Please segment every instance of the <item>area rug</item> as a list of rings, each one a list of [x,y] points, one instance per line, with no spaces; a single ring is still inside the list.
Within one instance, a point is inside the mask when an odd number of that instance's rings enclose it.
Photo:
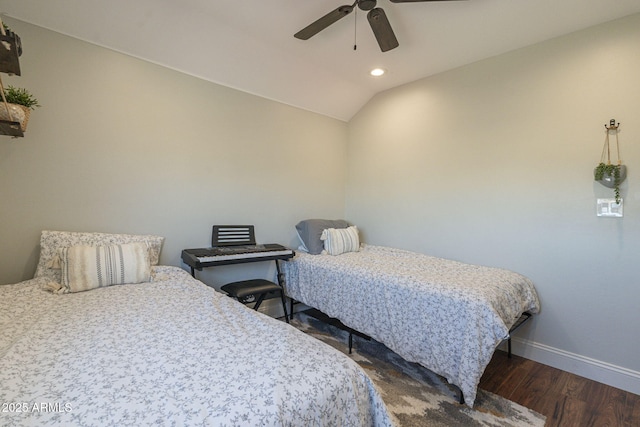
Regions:
[[[527,426],[544,427],[545,417],[527,408],[489,392],[479,389],[473,409],[457,402],[458,390],[448,384],[444,378],[417,364],[406,361],[380,343],[353,335],[353,352],[349,356],[363,367],[380,391],[383,399],[397,426],[402,427],[426,426],[435,427],[476,427],[516,427]],[[318,320],[303,313],[297,313],[291,323],[295,327],[343,352],[348,355],[348,332]]]

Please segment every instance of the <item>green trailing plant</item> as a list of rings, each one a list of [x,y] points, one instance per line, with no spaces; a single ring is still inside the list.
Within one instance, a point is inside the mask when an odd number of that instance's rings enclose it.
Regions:
[[[37,107],[40,107],[38,100],[26,89],[22,88],[16,88],[12,86],[8,86],[4,91],[5,97],[7,102],[14,104],[22,105],[33,110]]]
[[[597,165],[594,171],[594,177],[596,181],[600,181],[606,176],[613,176],[614,180],[614,185],[615,199],[616,203],[620,204],[620,190],[619,186],[621,182],[621,178],[620,165],[608,164],[602,162]]]

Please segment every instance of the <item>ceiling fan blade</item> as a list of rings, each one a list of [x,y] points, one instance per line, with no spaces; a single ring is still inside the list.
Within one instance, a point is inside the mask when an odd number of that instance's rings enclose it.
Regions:
[[[399,46],[399,44],[383,9],[379,8],[374,8],[368,12],[367,17],[368,20],[382,52],[386,52]]]
[[[294,37],[302,40],[306,40],[313,36],[352,12],[355,5],[343,5],[323,16],[295,34]]]
[[[414,2],[424,2],[443,1],[463,1],[461,0],[389,0],[393,3],[397,3]]]

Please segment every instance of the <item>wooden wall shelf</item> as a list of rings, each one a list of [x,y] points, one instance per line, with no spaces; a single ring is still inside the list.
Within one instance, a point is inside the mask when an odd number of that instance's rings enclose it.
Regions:
[[[3,135],[15,137],[24,137],[24,134],[21,128],[20,122],[16,122],[5,120],[0,120],[0,135]]]
[[[6,35],[0,34],[0,72],[21,76],[19,57],[22,52],[22,48],[20,39],[18,35],[8,30]]]
[[[0,20],[0,51],[0,73],[20,76],[21,74],[19,59],[22,53],[22,47],[20,37],[15,33],[8,29],[4,29],[2,21]],[[8,120],[0,120],[0,135],[5,135],[15,137],[24,137],[24,133],[20,122]],[[2,101],[3,97],[0,101],[0,108],[9,108]],[[4,88],[0,79],[0,88]],[[10,113],[8,118],[11,118]]]

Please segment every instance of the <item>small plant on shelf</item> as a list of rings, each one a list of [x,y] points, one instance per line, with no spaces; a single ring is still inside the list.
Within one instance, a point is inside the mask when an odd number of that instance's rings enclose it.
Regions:
[[[29,121],[31,111],[40,106],[39,101],[26,89],[9,86],[4,89],[4,98],[6,105],[0,97],[0,124],[12,127],[11,123],[18,122],[22,132],[26,131],[28,121]],[[1,134],[7,134],[15,136],[14,132],[4,133]],[[16,135],[23,136],[19,131]]]
[[[4,90],[6,102],[14,104],[21,105],[33,110],[37,107],[40,107],[39,102],[27,89],[21,88],[17,88],[10,85]]]

